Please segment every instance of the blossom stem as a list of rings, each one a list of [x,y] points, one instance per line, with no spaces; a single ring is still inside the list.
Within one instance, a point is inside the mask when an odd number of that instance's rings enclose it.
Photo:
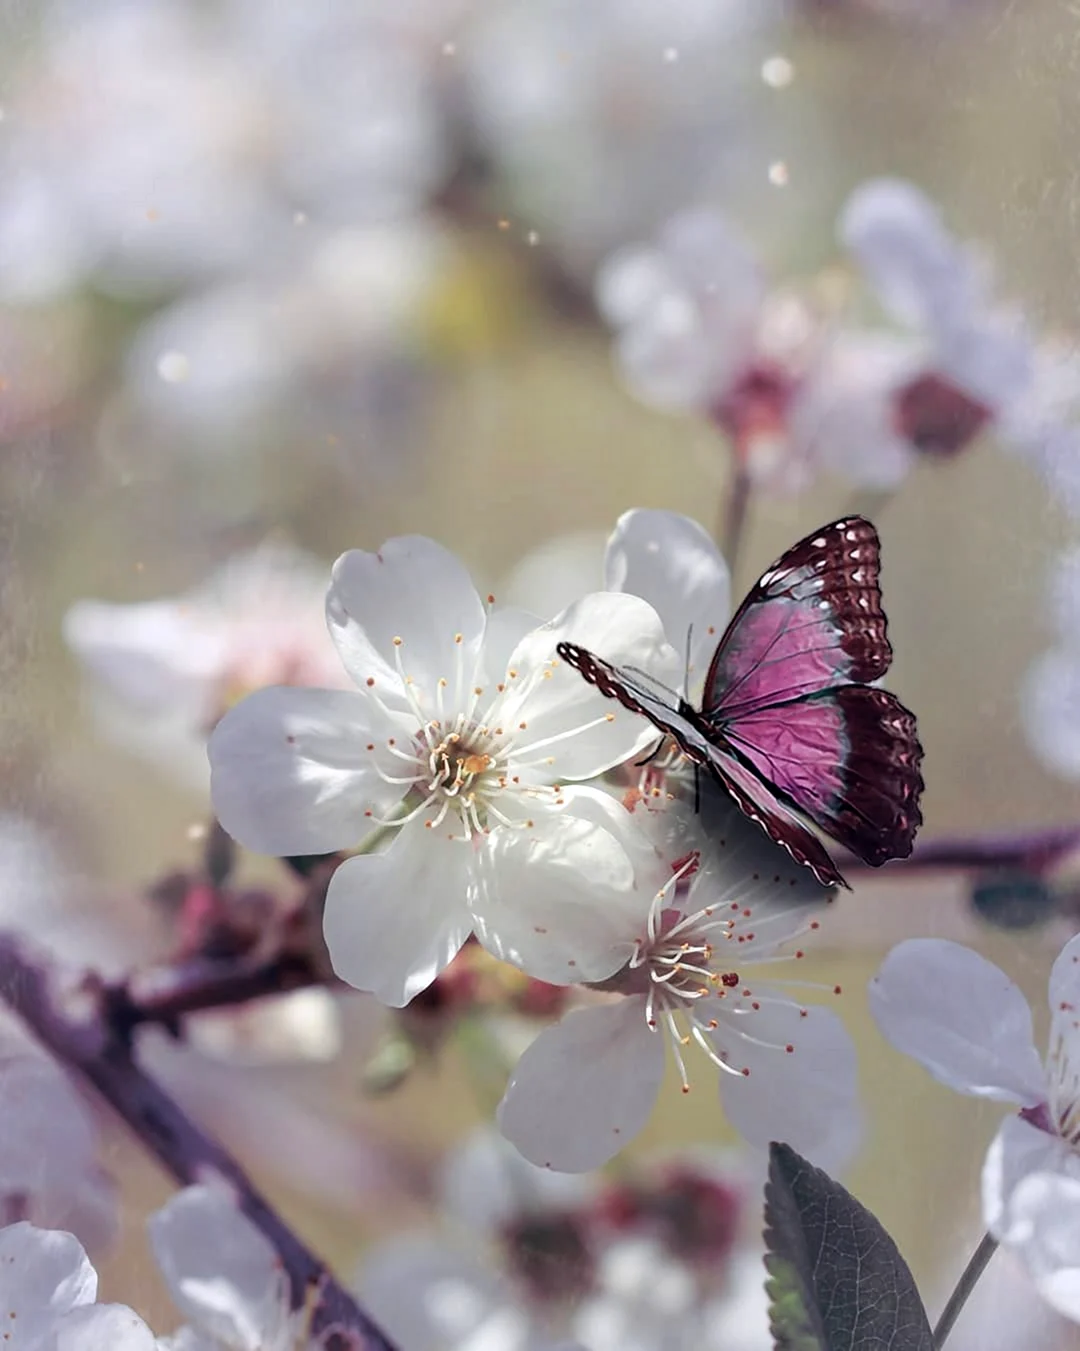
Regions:
[[[998,1241],[987,1233],[980,1241],[948,1300],[933,1330],[933,1346],[940,1351],[974,1288],[998,1247]]]
[[[139,1024],[157,1023],[175,1036],[180,1036],[182,1017],[201,1011],[231,1007],[255,999],[337,982],[325,977],[305,954],[284,954],[256,964],[244,959],[216,959],[199,957],[138,972],[117,985],[106,986],[103,995],[103,1013],[111,1029],[124,1041]]]
[[[751,495],[751,480],[745,468],[737,460],[722,508],[722,515],[719,524],[719,542],[731,576],[735,577]]]
[[[300,1309],[311,1299],[311,1334],[338,1332],[339,1344],[369,1351],[394,1351],[392,1344],[319,1260],[285,1224],[227,1151],[200,1129],[171,1097],[133,1059],[129,1045],[108,1022],[102,997],[88,1009],[85,998],[94,996],[94,989],[78,991],[75,999],[63,999],[58,971],[44,959],[28,956],[17,937],[0,932],[0,999],[27,1024],[36,1037],[65,1067],[88,1082],[177,1181],[187,1186],[217,1173],[234,1189],[240,1209],[273,1245],[289,1278],[293,1308]]]
[[[1073,851],[1080,848],[1080,824],[1014,834],[945,838],[918,845],[909,859],[896,861],[889,867],[898,871],[925,870],[1015,868],[1039,874]],[[861,871],[869,866],[856,861],[845,865],[845,871]]]

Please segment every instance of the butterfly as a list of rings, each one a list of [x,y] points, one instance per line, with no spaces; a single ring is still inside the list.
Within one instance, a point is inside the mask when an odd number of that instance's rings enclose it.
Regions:
[[[615,667],[576,644],[558,643],[557,654],[600,690],[669,735],[692,762],[708,769],[745,813],[827,886],[847,885],[825,847],[804,818],[869,866],[910,855],[921,819],[922,755],[914,716],[893,694],[869,684],[886,674],[892,659],[879,587],[880,543],[872,523],[853,515],[826,525],[793,546],[760,577],[731,620],[710,662],[700,711],[634,667]]]

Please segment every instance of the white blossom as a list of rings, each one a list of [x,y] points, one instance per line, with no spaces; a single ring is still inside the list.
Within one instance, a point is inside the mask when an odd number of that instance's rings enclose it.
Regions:
[[[574,1173],[601,1166],[632,1140],[648,1121],[670,1054],[688,1093],[691,1051],[716,1075],[726,1116],[739,1133],[759,1147],[784,1138],[803,1154],[834,1167],[851,1153],[859,1133],[854,1051],[842,1022],[831,1009],[799,1003],[780,977],[759,982],[749,969],[778,960],[796,938],[818,928],[817,906],[826,894],[808,870],[794,863],[718,789],[702,798],[703,821],[677,802],[639,800],[631,813],[611,799],[605,824],[634,860],[636,885],[605,911],[604,923],[545,897],[518,896],[517,924],[559,932],[546,969],[533,957],[535,974],[554,981],[564,978],[562,948],[574,951],[582,966],[601,956],[613,974],[596,985],[615,999],[573,1011],[537,1038],[520,1058],[498,1111],[499,1128],[536,1165]]]
[[[69,1233],[38,1228],[24,1221],[0,1229],[0,1318],[4,1326],[3,1341],[13,1351],[123,1351],[155,1351],[157,1344],[153,1335],[140,1318],[125,1306],[96,1304],[98,1277],[77,1239]]]
[[[1068,941],[1052,967],[1048,988],[1051,1022],[1048,1052],[1043,1062],[1034,1044],[1031,1012],[1021,992],[1001,970],[972,950],[944,940],[912,939],[893,949],[870,985],[871,1010],[882,1032],[897,1049],[919,1061],[937,1080],[963,1094],[1017,1105],[1021,1112],[1003,1121],[987,1155],[982,1174],[983,1219],[991,1234],[1020,1257],[1044,1299],[1065,1317],[1080,1320],[1080,937]]]
[[[711,1351],[762,1351],[769,1346],[763,1268],[758,1250],[746,1244],[742,1229],[742,1178],[730,1159],[714,1152],[640,1166],[620,1183],[605,1185],[599,1177],[568,1176],[533,1167],[490,1131],[479,1131],[445,1160],[441,1175],[442,1231],[408,1234],[380,1245],[364,1262],[360,1279],[361,1299],[404,1351],[476,1351],[489,1346],[545,1351],[570,1341],[595,1351]],[[729,1229],[724,1249],[690,1254],[671,1241],[677,1214],[691,1226],[699,1215]],[[654,1221],[660,1213],[673,1220],[668,1228]]]
[[[665,410],[694,413],[711,421],[730,439],[735,460],[759,489],[782,493],[804,490],[823,467],[870,486],[891,486],[905,473],[909,456],[891,424],[891,381],[907,361],[903,348],[868,332],[839,328],[795,290],[770,290],[759,264],[735,230],[714,210],[680,212],[664,225],[655,245],[627,247],[613,255],[599,272],[596,287],[599,306],[616,331],[616,360],[631,390],[645,402]]]
[[[276,1251],[221,1187],[191,1186],[181,1190],[147,1222],[153,1251],[172,1298],[190,1323],[164,1344],[172,1351],[296,1351],[309,1344],[304,1332],[304,1311],[292,1311],[288,1278]]]
[[[393,1005],[404,1005],[445,967],[473,929],[496,952],[531,972],[535,949],[550,938],[514,929],[513,943],[497,930],[512,918],[521,891],[556,896],[600,916],[634,879],[624,852],[596,822],[598,790],[570,785],[620,763],[650,739],[640,720],[616,710],[553,656],[557,641],[586,641],[614,661],[635,661],[661,677],[674,675],[678,659],[664,641],[655,612],[637,598],[603,593],[585,597],[549,625],[482,601],[458,559],[427,539],[408,537],[388,541],[378,553],[349,552],[336,563],[326,605],[330,630],[356,691],[267,689],[245,699],[222,718],[211,739],[212,793],[223,826],[250,849],[281,855],[323,853],[356,847],[377,826],[395,832],[387,848],[350,857],[333,873],[323,922],[332,960],[343,979]],[[601,978],[610,973],[582,965],[581,977]]]
[[[343,684],[340,666],[321,617],[326,571],[313,557],[284,544],[271,541],[231,558],[207,581],[180,597],[126,605],[90,600],[75,602],[63,620],[66,641],[94,682],[98,714],[107,731],[172,770],[205,778],[205,736],[223,712],[242,695],[271,684],[323,685]]]

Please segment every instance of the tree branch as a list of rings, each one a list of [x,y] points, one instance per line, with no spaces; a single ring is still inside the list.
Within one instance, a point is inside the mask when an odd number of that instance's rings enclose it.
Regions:
[[[895,861],[877,874],[883,877],[898,876],[901,872],[941,870],[987,870],[995,868],[1016,869],[1040,874],[1074,851],[1080,850],[1080,824],[1005,835],[945,838],[917,845],[909,859]],[[869,867],[857,860],[845,864],[845,872],[870,871]]]
[[[27,1024],[37,1038],[62,1064],[89,1083],[178,1182],[186,1185],[204,1181],[208,1173],[218,1173],[234,1187],[240,1208],[274,1247],[288,1276],[294,1308],[299,1309],[312,1298],[311,1334],[336,1330],[342,1343],[369,1351],[395,1351],[390,1342],[322,1263],[284,1223],[228,1152],[201,1130],[162,1088],[133,1061],[129,1045],[104,1021],[101,991],[90,992],[95,1004],[88,1009],[84,991],[64,1000],[56,973],[47,960],[29,957],[18,938],[0,932],[0,999]]]

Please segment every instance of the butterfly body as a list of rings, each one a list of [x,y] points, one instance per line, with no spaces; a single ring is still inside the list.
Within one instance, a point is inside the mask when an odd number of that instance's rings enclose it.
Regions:
[[[919,767],[922,756],[914,717],[893,695],[870,684],[886,673],[892,660],[879,588],[879,541],[872,524],[860,517],[848,517],[824,527],[792,547],[761,578],[739,608],[717,646],[706,677],[701,710],[654,683],[642,672],[614,667],[577,645],[560,644],[557,652],[603,693],[646,717],[677,742],[686,757],[713,773],[742,809],[826,885],[846,885],[819,838],[801,821],[805,817],[871,867],[910,854],[921,816],[918,804],[923,785]]]

